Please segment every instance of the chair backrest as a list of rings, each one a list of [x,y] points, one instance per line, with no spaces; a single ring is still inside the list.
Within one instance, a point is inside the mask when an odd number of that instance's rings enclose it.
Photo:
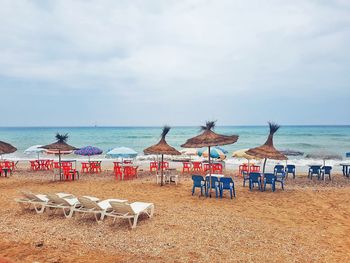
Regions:
[[[135,213],[134,211],[128,202],[123,202],[111,201],[110,204],[112,208],[114,213],[117,214],[127,216],[131,215],[135,215]]]
[[[287,165],[286,167],[286,171],[291,173],[295,172],[295,165]]]
[[[276,176],[274,174],[270,173],[265,173],[264,176],[264,181],[265,179],[267,183],[271,183],[276,180]]]
[[[23,196],[28,199],[32,201],[38,201],[42,202],[44,200],[42,200],[35,195],[34,193],[28,191],[22,190],[20,191]]]
[[[254,182],[258,182],[260,180],[261,176],[261,174],[259,173],[254,172],[249,174],[249,179],[253,181]]]
[[[275,165],[274,170],[275,172],[279,172],[279,173],[284,171],[284,166],[282,165]]]
[[[194,168],[202,168],[202,163],[200,162],[192,162]]]
[[[86,197],[78,197],[79,204],[80,203],[83,207],[83,208],[95,210],[102,210],[98,205],[97,203]]]
[[[323,169],[325,173],[330,173],[332,169],[332,166],[323,166],[323,168],[321,169]]]
[[[202,182],[204,182],[204,180],[203,176],[199,175],[192,175],[192,178],[194,186],[198,186],[198,187],[202,186]]]
[[[315,166],[317,165],[313,166],[310,166],[309,170],[314,173],[319,173],[320,171],[320,166]]]
[[[211,178],[211,187],[214,188],[219,184],[219,180],[218,177],[217,177],[214,175],[212,175]],[[205,179],[208,184],[209,184],[210,180],[210,176],[207,176],[206,179]]]
[[[229,189],[231,185],[232,184],[234,183],[232,178],[230,177],[222,177],[221,179],[220,177],[220,182],[223,189]]]
[[[59,205],[71,205],[64,199],[59,197],[55,194],[46,194],[47,197],[50,203],[53,203]]]

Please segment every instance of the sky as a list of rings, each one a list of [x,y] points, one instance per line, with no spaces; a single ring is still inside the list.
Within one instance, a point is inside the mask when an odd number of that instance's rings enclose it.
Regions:
[[[269,121],[274,121],[284,125],[350,124],[350,0],[293,0],[289,1],[269,0],[173,0],[116,0],[91,1],[87,0],[51,0],[0,0],[0,103],[1,117],[0,126],[88,126],[92,125],[109,126],[197,125],[207,120],[217,120],[217,125],[262,125]]]

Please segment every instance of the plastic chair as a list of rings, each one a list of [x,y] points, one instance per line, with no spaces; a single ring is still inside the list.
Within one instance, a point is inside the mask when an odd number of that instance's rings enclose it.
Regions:
[[[308,173],[308,176],[311,180],[313,176],[317,176],[318,179],[320,179],[321,175],[321,166],[317,166],[319,165],[315,166],[310,166]]]
[[[249,181],[249,175],[247,171],[242,171],[243,181],[243,187],[245,187],[246,181]]]
[[[202,163],[202,168],[203,172],[204,172],[210,171],[210,164],[208,163],[204,163],[203,165]]]
[[[169,169],[169,162],[162,162],[160,168],[161,166],[161,170],[163,167],[163,170]]]
[[[194,195],[195,191],[196,188],[200,188],[201,190],[201,196],[203,196],[205,191],[206,194],[206,186],[205,181],[203,177],[204,176],[198,175],[192,175],[193,184],[192,191],[192,195]]]
[[[158,169],[158,165],[156,161],[152,161],[151,163],[150,161],[150,172],[157,171]]]
[[[285,169],[286,175],[287,178],[288,176],[288,175],[290,172],[293,176],[293,179],[295,179],[296,169],[295,165],[286,165]]]
[[[114,173],[116,177],[117,181],[118,179],[119,176],[119,180],[122,180],[123,173],[122,172],[122,166],[118,166],[120,165],[114,167]]]
[[[81,169],[81,173],[88,173],[90,169],[90,167],[89,163],[86,162],[82,162],[81,164],[82,168]]]
[[[223,196],[223,192],[224,190],[228,190],[230,191],[230,195],[231,199],[236,196],[235,190],[234,183],[233,179],[230,177],[222,177],[224,178],[220,178],[220,198],[224,197]]]
[[[188,172],[189,173],[191,169],[191,163],[189,162],[183,162],[183,166],[182,173]]]
[[[139,167],[128,166],[124,166],[123,172],[124,174],[124,180],[127,180],[132,179],[136,177],[137,177],[137,168]]]
[[[36,160],[34,161],[29,161],[30,163],[30,169],[34,171],[37,171],[39,168],[38,162]]]
[[[222,174],[223,170],[223,165],[220,163],[215,163],[213,164],[212,165],[212,169],[213,173],[217,173]]]
[[[206,182],[206,196],[210,195],[209,194],[210,189],[215,189],[216,198],[218,198],[219,191],[220,191],[219,185],[219,181],[217,177],[215,176],[211,176],[211,185],[210,182],[210,178],[208,175],[205,180]]]
[[[200,162],[192,162],[192,170],[196,172],[201,172],[202,170],[202,163]]]
[[[98,173],[102,172],[101,165],[101,163],[99,162],[91,162],[90,165],[90,172],[93,173]]]
[[[274,170],[274,175],[277,176],[283,174],[284,174],[285,170],[284,172],[284,166],[282,165],[275,165]]]
[[[282,190],[284,190],[284,186],[286,175],[284,172],[283,174],[276,176],[275,182],[278,183],[282,184],[281,185]]]
[[[259,173],[250,173],[249,176],[249,187],[251,192],[252,190],[253,189],[255,184],[257,184],[260,191],[262,190],[261,181],[261,174]]]
[[[243,164],[239,166],[239,175],[241,176],[244,174],[241,172],[247,172],[248,173],[249,172],[249,168],[247,164]]]
[[[264,191],[266,190],[266,186],[267,184],[271,185],[272,190],[274,193],[275,189],[276,175],[271,173],[265,173],[264,176]]]
[[[250,165],[249,170],[249,172],[254,172],[259,173],[260,171],[260,166],[254,165]]]
[[[329,176],[329,180],[331,180],[331,174],[332,166],[323,166],[322,168],[321,175],[323,180],[325,180],[325,176],[327,175]]]

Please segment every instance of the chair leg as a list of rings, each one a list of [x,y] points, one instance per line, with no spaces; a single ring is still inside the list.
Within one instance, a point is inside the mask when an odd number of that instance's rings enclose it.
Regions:
[[[195,191],[195,187],[193,187],[192,190],[192,196],[193,196]]]

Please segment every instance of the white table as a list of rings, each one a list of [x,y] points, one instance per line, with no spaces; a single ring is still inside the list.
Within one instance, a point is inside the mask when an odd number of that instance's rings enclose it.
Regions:
[[[212,178],[213,177],[216,177],[220,179],[221,178],[225,177],[225,175],[221,174],[211,174]],[[209,174],[207,174],[206,177],[209,177],[211,175]]]

